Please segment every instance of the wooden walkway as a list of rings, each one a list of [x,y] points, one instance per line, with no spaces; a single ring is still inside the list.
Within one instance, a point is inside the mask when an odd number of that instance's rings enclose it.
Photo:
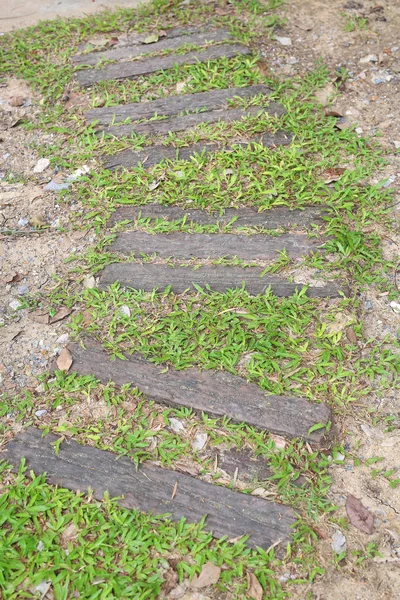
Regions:
[[[244,285],[250,294],[262,294],[269,288],[278,296],[288,296],[303,287],[278,275],[265,275],[263,266],[245,267],[204,264],[195,270],[177,265],[179,259],[212,259],[237,257],[245,261],[273,261],[284,250],[293,260],[320,250],[325,239],[309,236],[312,225],[323,223],[324,209],[312,206],[292,211],[284,207],[258,212],[248,207],[230,208],[219,214],[196,209],[150,204],[142,206],[124,206],[112,215],[109,227],[128,222],[130,229],[118,232],[110,250],[121,256],[121,261],[106,266],[100,275],[100,287],[104,289],[115,281],[124,287],[150,291],[169,287],[178,294],[197,286],[221,292]],[[137,469],[129,459],[70,441],[62,441],[59,454],[55,453],[52,445],[58,438],[51,434],[43,437],[38,429],[30,428],[9,443],[3,456],[17,467],[22,458],[26,458],[27,468],[39,473],[47,472],[49,483],[77,490],[93,489],[95,498],[101,499],[105,492],[120,497],[121,506],[171,515],[173,519],[195,521],[207,514],[206,524],[216,537],[249,535],[249,546],[267,547],[289,540],[296,515],[290,507],[238,492],[171,470],[164,469],[147,462]],[[103,382],[113,381],[118,386],[130,384],[136,387],[149,399],[174,408],[185,407],[217,417],[223,417],[289,438],[300,438],[317,447],[326,446],[325,428],[332,418],[329,406],[310,402],[299,396],[269,396],[258,386],[230,373],[192,369],[180,371],[155,365],[136,354],[112,361],[99,343],[86,338],[83,344],[69,344],[73,361],[72,370],[82,375],[93,375]],[[275,102],[263,107],[233,108],[228,102],[234,98],[249,99],[259,95],[268,98],[271,92],[265,84],[173,96],[156,100],[94,109],[86,114],[87,122],[96,122],[99,131],[118,138],[138,134],[147,135],[149,144],[141,151],[127,150],[103,158],[106,169],[134,169],[140,165],[150,168],[164,161],[189,160],[198,153],[227,152],[238,145],[258,144],[272,149],[291,144],[292,138],[290,131],[265,131],[257,137],[232,140],[224,146],[208,141],[178,149],[160,144],[157,138],[170,132],[185,131],[201,123],[232,122],[263,113],[278,117],[284,113],[283,107]],[[131,36],[130,41],[108,50],[77,55],[71,60],[77,68],[76,81],[85,88],[101,81],[140,77],[175,66],[251,54],[247,47],[233,42],[227,30],[189,28],[175,28],[152,44],[144,44],[145,35]],[[224,226],[264,228],[271,231],[246,235],[236,229],[235,233],[195,234],[178,232],[152,235],[137,229],[137,223],[142,219]],[[249,477],[269,477],[268,465],[247,458],[239,452],[220,457],[228,469],[247,472]],[[309,296],[333,298],[349,292],[339,283],[327,282],[323,285],[310,285],[307,292]],[[176,265],[141,261],[143,254],[174,261]],[[116,62],[102,66],[104,60]]]

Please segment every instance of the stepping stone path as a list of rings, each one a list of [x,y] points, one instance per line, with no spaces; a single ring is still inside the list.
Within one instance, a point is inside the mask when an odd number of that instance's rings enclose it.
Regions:
[[[202,225],[231,225],[235,227],[260,227],[275,230],[274,234],[191,234],[178,232],[153,235],[136,230],[118,232],[110,251],[137,259],[107,265],[100,274],[100,289],[118,281],[121,286],[150,291],[169,287],[178,294],[197,285],[220,292],[245,285],[250,294],[262,294],[270,287],[276,296],[289,296],[302,287],[277,275],[263,275],[264,268],[204,265],[196,269],[137,261],[144,253],[172,259],[236,257],[248,261],[269,261],[279,257],[278,251],[286,250],[289,256],[296,258],[317,250],[325,242],[322,238],[307,236],[307,228],[322,221],[324,209],[315,207],[292,211],[283,207],[257,213],[250,208],[226,209],[222,215],[196,209],[151,204],[119,208],[111,217],[109,226],[124,222],[135,223],[140,219],[193,222]],[[5,449],[5,458],[17,467],[24,457],[28,468],[38,473],[48,472],[48,482],[75,490],[93,489],[95,498],[103,498],[104,492],[121,497],[121,506],[159,513],[170,513],[173,519],[199,520],[206,514],[206,525],[216,537],[249,535],[248,545],[266,547],[289,540],[296,515],[290,507],[225,488],[173,470],[164,469],[147,462],[137,469],[129,459],[70,441],[62,441],[58,455],[52,445],[59,439],[52,434],[42,438],[42,431],[31,428],[17,436]],[[97,342],[85,338],[84,345],[70,344],[69,348],[73,361],[72,370],[82,375],[94,375],[102,382],[113,381],[118,387],[130,383],[152,400],[174,408],[185,407],[217,417],[223,417],[289,438],[301,438],[311,445],[322,447],[328,443],[324,431],[332,417],[328,405],[312,403],[301,397],[268,395],[258,386],[230,373],[192,368],[182,371],[155,365],[137,354],[113,361]],[[77,68],[76,79],[81,86],[88,87],[97,82],[143,76],[175,66],[251,54],[247,47],[233,42],[227,30],[191,28],[173,28],[165,36],[131,35],[111,49],[80,54],[72,59]],[[266,85],[253,86],[180,95],[156,100],[95,109],[88,112],[86,119],[97,123],[100,131],[120,138],[134,133],[155,136],[186,130],[201,123],[231,122],[263,113],[279,116],[285,112],[281,105],[270,103],[268,107],[231,108],[228,100],[271,94]],[[260,144],[269,148],[290,145],[290,131],[265,132],[256,138],[235,140],[223,147],[216,143],[198,143],[179,149],[154,143],[139,151],[125,150],[103,160],[107,169],[151,167],[165,160],[190,160],[195,154],[229,150],[238,145]],[[246,472],[261,478],[269,476],[268,466],[234,451],[218,457],[225,469]],[[335,282],[320,286],[309,286],[307,294],[314,297],[334,298],[349,292]],[[147,56],[160,51],[170,51],[166,56]],[[104,60],[116,60],[112,65],[100,66]],[[193,45],[203,47],[194,52]]]

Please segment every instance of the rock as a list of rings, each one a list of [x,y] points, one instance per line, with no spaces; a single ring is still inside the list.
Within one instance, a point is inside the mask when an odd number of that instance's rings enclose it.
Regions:
[[[345,455],[344,455],[338,451],[334,457],[334,460],[337,462],[343,462],[345,459]]]
[[[69,334],[67,333],[65,333],[63,334],[57,338],[56,343],[62,346],[66,345],[67,344],[69,339]]]
[[[45,415],[48,411],[44,409],[40,410],[35,411],[35,415],[39,418]]]
[[[22,296],[28,294],[29,292],[29,288],[25,285],[23,284],[17,287],[17,291],[18,295]]]
[[[95,276],[89,275],[85,277],[82,283],[83,287],[86,289],[92,289],[96,287],[96,281],[94,277]]]
[[[292,44],[291,38],[287,37],[285,37],[275,36],[275,40],[279,42],[281,45],[286,46],[291,46]]]
[[[393,141],[393,146],[394,144],[395,149],[399,149],[400,147],[400,141]]]
[[[9,308],[10,306],[11,310],[16,311],[22,306],[22,304],[19,300],[15,299],[9,303]]]
[[[50,160],[46,158],[42,158],[38,160],[33,170],[34,173],[41,173],[45,170],[47,169],[50,164]]]
[[[170,418],[169,421],[169,428],[176,433],[180,433],[185,431],[185,427],[184,426],[180,420],[174,418]]]
[[[392,301],[391,303],[390,301],[390,306],[392,309],[396,314],[400,314],[400,304],[394,301]]]
[[[46,185],[45,185],[43,189],[49,191],[59,191],[70,188],[70,183],[68,182],[58,183],[52,180]]]
[[[13,107],[21,107],[24,103],[24,97],[19,95],[20,96],[12,96],[9,101],[9,105]]]
[[[89,167],[87,165],[83,165],[83,167],[76,170],[76,171],[66,178],[66,181],[71,182],[75,181],[75,180],[84,175],[88,174],[90,171]]]
[[[335,92],[336,91],[333,85],[330,83],[323,88],[319,90],[315,93],[315,97],[318,102],[324,106],[328,104],[330,99]]]
[[[334,534],[333,533],[331,546],[333,550],[336,554],[340,554],[346,551],[347,549],[347,544],[346,539],[342,532],[338,530]]]
[[[29,223],[29,219],[25,218],[26,217],[21,217],[18,222],[18,226],[22,227],[26,227]]]
[[[37,551],[41,552],[45,547],[44,543],[40,540],[36,548]]]
[[[378,62],[378,58],[377,55],[373,54],[370,54],[363,57],[359,60],[359,63],[364,64],[372,62]]]
[[[126,305],[122,305],[119,309],[119,311],[118,311],[121,316],[129,317],[131,316],[131,312],[129,307]]]
[[[194,451],[198,451],[202,450],[207,442],[208,436],[207,434],[203,433],[198,433],[192,443],[192,448]]]

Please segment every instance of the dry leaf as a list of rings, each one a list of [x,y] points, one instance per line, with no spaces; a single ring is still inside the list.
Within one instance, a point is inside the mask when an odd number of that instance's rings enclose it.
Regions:
[[[158,41],[159,37],[157,34],[151,34],[145,38],[142,42],[144,44],[150,44],[154,43]]]
[[[348,341],[354,344],[357,344],[357,337],[355,333],[353,328],[349,327],[348,329],[347,327],[346,334]]]
[[[175,589],[178,582],[178,576],[176,572],[171,568],[169,568],[163,575],[164,581],[162,585],[162,590],[164,594],[164,595],[168,595],[173,589]]]
[[[9,101],[9,105],[13,107],[19,107],[23,105],[24,103],[24,97],[22,96],[12,96]]]
[[[65,347],[66,348],[63,348],[60,354],[57,359],[56,363],[59,370],[64,371],[68,371],[72,365],[73,361],[72,355],[71,354],[69,350]]]
[[[266,61],[260,60],[257,62],[257,66],[262,77],[268,77],[270,74],[270,68]]]
[[[247,595],[254,600],[262,600],[263,596],[263,589],[257,578],[253,573],[247,572],[247,582],[248,586]]]
[[[195,575],[191,582],[191,587],[196,589],[200,589],[216,583],[218,582],[220,575],[221,571],[220,567],[217,566],[210,562],[206,562],[203,566],[201,572],[199,576]]]
[[[336,167],[338,168],[330,168],[323,172],[324,183],[328,184],[331,183],[338,181],[340,178],[344,173],[346,169],[344,168]]]
[[[48,310],[40,309],[39,309],[29,313],[29,319],[33,321],[40,324],[48,324],[49,322],[49,317]]]
[[[214,9],[214,11],[217,15],[221,16],[225,16],[229,14],[230,14],[228,10],[224,10],[223,8],[218,7]]]
[[[167,36],[167,32],[165,30],[161,30],[158,32],[158,36],[161,37],[165,37]]]
[[[66,548],[70,542],[74,541],[78,536],[78,531],[75,524],[71,522],[60,535],[60,540],[62,547]]]
[[[24,275],[20,273],[16,272],[12,275],[12,276],[7,279],[6,278],[6,283],[9,284],[19,282],[23,279]]]
[[[109,41],[109,45],[113,46],[114,45],[118,44],[118,37],[112,37]]]
[[[351,524],[355,527],[367,534],[372,534],[373,530],[373,516],[370,511],[366,509],[358,499],[351,494],[348,494],[346,501],[346,511],[349,518]]]
[[[65,318],[72,313],[72,309],[65,307],[63,307],[59,310],[58,310],[54,316],[50,318],[49,322],[52,324],[61,320]]]
[[[181,81],[183,82],[178,82],[176,85],[176,90],[177,94],[179,94],[183,92],[185,88],[186,84],[186,81]]]

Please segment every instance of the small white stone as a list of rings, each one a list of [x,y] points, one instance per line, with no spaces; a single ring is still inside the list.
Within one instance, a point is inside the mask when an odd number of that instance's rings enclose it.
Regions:
[[[22,304],[19,300],[15,299],[9,303],[9,307],[14,311],[17,311],[22,305]]]
[[[392,309],[396,314],[400,314],[400,304],[394,301],[392,301],[391,303],[390,301],[390,306]]]
[[[65,333],[63,334],[57,338],[56,343],[62,346],[66,345],[69,339],[69,334],[67,333]]]
[[[281,45],[286,46],[291,46],[292,44],[291,38],[287,37],[285,37],[275,36],[275,40],[279,42]]]
[[[363,133],[363,129],[361,127],[357,127],[355,130],[358,134],[362,134]]]
[[[342,454],[338,452],[338,454],[337,452],[334,458],[335,461],[339,462],[343,462],[345,460],[345,456]]]
[[[41,409],[43,410],[37,410],[35,413],[35,415],[39,418],[44,415],[47,414],[47,410],[45,409]]]
[[[45,170],[47,169],[50,164],[50,160],[46,158],[42,158],[38,160],[33,170],[34,173],[41,173]]]
[[[198,433],[192,443],[192,449],[195,451],[199,451],[203,449],[206,444],[208,439],[208,435],[204,433]]]
[[[45,547],[44,543],[41,541],[39,541],[39,542],[36,549],[37,549],[37,551],[41,552]]]
[[[180,420],[174,418],[170,418],[169,421],[169,428],[176,433],[180,433],[185,431],[185,428],[183,424]]]
[[[126,317],[130,317],[131,316],[131,312],[129,307],[126,305],[122,305],[119,309],[119,314]]]
[[[399,149],[400,147],[400,141],[393,141],[393,143],[396,149]]]
[[[373,62],[378,62],[378,58],[377,55],[373,54],[370,54],[363,57],[359,60],[359,63],[363,64]]]
[[[338,530],[333,534],[332,538],[332,542],[331,546],[334,551],[336,554],[340,554],[345,551],[346,551],[347,547],[347,544],[346,539],[342,532]]]
[[[92,289],[96,287],[96,281],[94,277],[94,276],[89,275],[85,277],[83,281],[83,287],[86,289]]]

